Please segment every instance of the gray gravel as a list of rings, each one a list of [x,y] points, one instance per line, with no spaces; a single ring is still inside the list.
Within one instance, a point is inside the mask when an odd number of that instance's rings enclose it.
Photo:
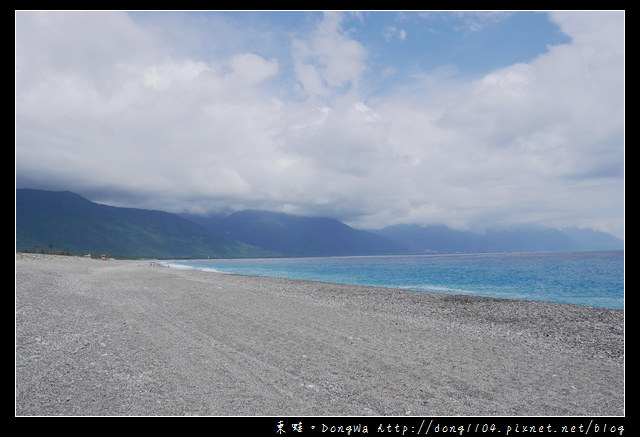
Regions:
[[[15,412],[18,416],[80,415],[347,416],[476,416],[624,416],[624,311],[568,305],[515,301],[210,273],[174,269],[143,261],[102,261],[76,257],[16,255]]]

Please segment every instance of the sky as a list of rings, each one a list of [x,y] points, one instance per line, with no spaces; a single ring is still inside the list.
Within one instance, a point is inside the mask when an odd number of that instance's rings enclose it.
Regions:
[[[262,209],[302,215],[333,217],[359,229],[374,229],[399,223],[436,224],[480,232],[489,228],[528,225],[558,228],[576,226],[600,230],[624,239],[624,11],[15,11],[15,187],[73,191],[97,203],[182,213],[205,214],[246,209]]]

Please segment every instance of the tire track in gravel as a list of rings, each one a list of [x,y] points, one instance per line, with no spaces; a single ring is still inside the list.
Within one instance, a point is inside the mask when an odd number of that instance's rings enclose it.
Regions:
[[[142,336],[145,332],[163,356],[166,365],[179,371],[184,396],[193,399],[191,405],[196,407],[194,414],[276,414],[284,410],[293,411],[297,414],[317,414],[319,405],[336,413],[353,408],[352,402],[341,399],[329,390],[325,375],[314,373],[313,368],[325,368],[326,362],[313,361],[310,353],[293,356],[305,342],[310,344],[308,349],[319,346],[314,336],[309,337],[307,329],[300,325],[306,323],[285,310],[267,310],[272,306],[259,303],[265,296],[248,289],[220,290],[213,284],[192,282],[173,271],[154,270],[142,283],[133,285],[133,289],[119,288],[116,281],[117,296],[108,296],[106,305],[118,305],[136,325]],[[111,272],[104,272],[112,281],[119,276]],[[99,275],[95,280],[99,284],[105,278]],[[124,287],[131,287],[130,281],[122,281]],[[334,356],[335,349],[326,356]],[[185,280],[191,282],[185,288]]]

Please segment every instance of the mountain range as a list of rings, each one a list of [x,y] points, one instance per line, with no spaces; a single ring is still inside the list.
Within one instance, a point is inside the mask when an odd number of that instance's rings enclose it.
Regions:
[[[581,229],[574,227],[560,230],[548,228],[522,227],[488,230],[483,233],[454,230],[441,226],[395,225],[379,230],[372,231],[393,241],[405,247],[409,252],[416,253],[492,252],[556,251],[587,251],[610,250],[623,250],[624,242],[609,234],[589,229]]]
[[[461,252],[623,250],[623,241],[603,232],[573,228],[564,230],[527,228],[488,231],[482,234],[453,230],[443,226],[396,225],[377,230],[357,230],[333,218],[305,217],[269,211],[244,210],[225,215],[200,216],[174,214],[162,211],[108,206],[92,202],[72,192],[60,192],[26,189],[16,189],[16,251],[66,251],[74,253],[105,253],[115,256],[157,258],[212,258],[326,256]]]
[[[113,207],[92,202],[72,192],[58,192],[24,189],[17,189],[16,194],[16,251],[40,251],[53,252],[62,251],[74,253],[106,254],[125,257],[174,258],[215,258],[238,257],[273,256],[273,253],[235,241],[225,239],[188,220],[167,212],[141,209]]]
[[[334,218],[310,217],[303,217],[283,213],[266,211],[244,210],[222,217],[218,216],[210,217],[184,216],[220,236],[273,251],[288,257],[311,256],[364,255],[373,255],[407,253],[405,248],[383,236],[370,232],[354,229]]]

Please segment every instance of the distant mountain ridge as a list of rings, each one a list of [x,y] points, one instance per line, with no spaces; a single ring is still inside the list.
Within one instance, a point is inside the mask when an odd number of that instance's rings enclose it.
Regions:
[[[209,216],[179,215],[161,211],[115,207],[94,203],[74,193],[24,189],[16,189],[16,250],[66,250],[76,253],[105,253],[118,256],[165,258],[217,258],[370,255],[419,253],[544,251],[622,250],[624,246],[622,241],[606,233],[575,228],[564,230],[526,228],[489,231],[483,234],[452,230],[444,226],[397,225],[371,231],[357,230],[333,218],[304,217],[269,211],[246,210],[224,215]]]
[[[269,256],[270,252],[220,237],[192,222],[173,214],[161,211],[115,207],[94,203],[72,192],[59,192],[25,189],[17,189],[16,194],[16,251],[33,250],[57,251],[66,250],[73,253],[104,253],[117,256],[167,258],[208,258]]]
[[[224,217],[216,216],[209,218],[190,218],[221,236],[282,254],[288,257],[314,256],[365,255],[396,254],[407,252],[406,248],[386,238],[367,231],[357,230],[333,218],[311,217],[298,216],[276,212],[252,210],[243,210]]]
[[[468,231],[456,231],[443,226],[393,225],[373,232],[385,237],[405,247],[413,253],[490,252],[556,251],[587,251],[610,250],[623,250],[624,242],[607,233],[586,229],[570,228],[561,230],[530,227],[524,227],[496,230],[489,230],[484,233],[475,233]]]
[[[67,250],[74,253],[103,253],[131,257],[175,258],[236,258],[243,257],[368,255],[407,252],[403,248],[385,238],[369,232],[356,230],[334,219],[303,217],[263,211],[241,211],[227,216],[199,220],[194,216],[185,217],[161,211],[115,207],[94,203],[72,192],[60,192],[26,189],[16,189],[16,250]]]

